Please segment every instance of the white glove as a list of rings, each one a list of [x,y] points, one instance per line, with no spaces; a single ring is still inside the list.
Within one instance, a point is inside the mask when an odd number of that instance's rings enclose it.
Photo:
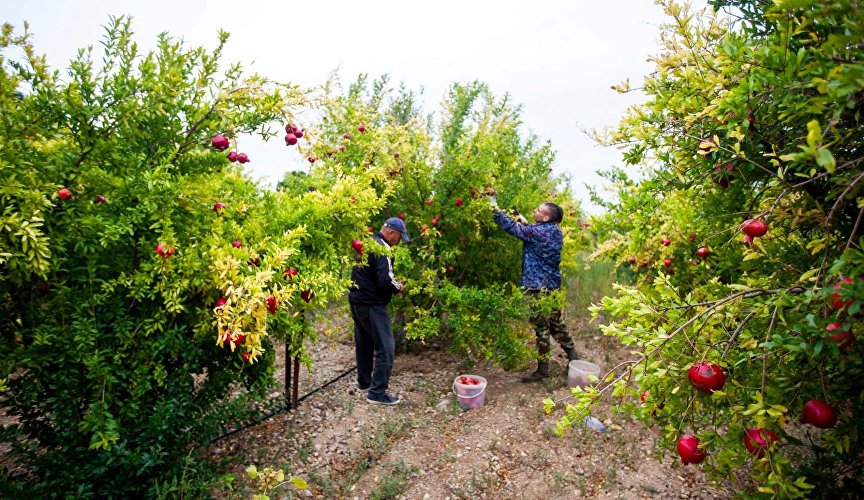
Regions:
[[[495,210],[500,210],[499,205],[498,207],[496,195],[491,195],[489,198],[490,203],[491,207]]]

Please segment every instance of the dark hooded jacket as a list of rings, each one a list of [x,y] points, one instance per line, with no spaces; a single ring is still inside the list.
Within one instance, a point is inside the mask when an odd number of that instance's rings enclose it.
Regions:
[[[388,305],[393,295],[401,290],[402,284],[394,278],[391,258],[384,254],[377,254],[367,253],[366,264],[353,266],[351,275],[352,285],[349,295],[349,303],[355,305]],[[390,246],[379,232],[373,236],[374,240],[389,251]]]

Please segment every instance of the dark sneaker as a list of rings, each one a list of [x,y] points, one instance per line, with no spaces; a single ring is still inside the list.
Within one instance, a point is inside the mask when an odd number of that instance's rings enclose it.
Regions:
[[[364,391],[365,391],[369,389],[369,385],[364,386],[359,384],[357,385],[357,389]]]
[[[370,397],[367,397],[367,402],[371,403],[371,404],[390,405],[390,406],[399,404],[401,400],[397,397],[386,394],[378,399],[374,399]]]

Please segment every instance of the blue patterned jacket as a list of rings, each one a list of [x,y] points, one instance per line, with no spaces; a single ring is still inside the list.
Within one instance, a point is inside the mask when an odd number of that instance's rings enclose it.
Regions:
[[[521,285],[528,289],[537,289],[558,290],[561,285],[560,263],[563,244],[563,234],[557,223],[549,222],[526,225],[518,224],[503,212],[495,210],[494,217],[496,222],[501,229],[523,241],[522,270]]]

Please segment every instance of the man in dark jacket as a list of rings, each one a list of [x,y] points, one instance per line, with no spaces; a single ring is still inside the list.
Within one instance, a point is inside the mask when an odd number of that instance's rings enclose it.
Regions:
[[[523,241],[522,268],[521,285],[531,299],[535,300],[561,287],[560,261],[563,244],[563,233],[558,225],[563,217],[563,209],[554,203],[547,202],[540,205],[533,211],[534,224],[520,224],[498,208],[495,198],[491,196],[495,221],[501,229]],[[573,342],[562,319],[561,310],[556,308],[548,315],[537,314],[532,318],[537,338],[537,347],[540,356],[537,371],[522,378],[522,382],[535,382],[549,376],[550,333],[564,349],[569,362],[577,358]]]
[[[387,393],[395,351],[395,342],[392,331],[391,322],[387,307],[393,295],[402,291],[404,287],[394,276],[391,259],[386,252],[401,241],[410,241],[404,222],[398,218],[391,218],[386,220],[381,229],[372,239],[384,247],[385,253],[377,254],[368,253],[365,265],[355,265],[352,270],[352,287],[349,293],[349,303],[354,325],[354,334],[358,387],[362,390],[368,390],[367,401],[374,404],[395,405],[399,403],[400,399]]]

